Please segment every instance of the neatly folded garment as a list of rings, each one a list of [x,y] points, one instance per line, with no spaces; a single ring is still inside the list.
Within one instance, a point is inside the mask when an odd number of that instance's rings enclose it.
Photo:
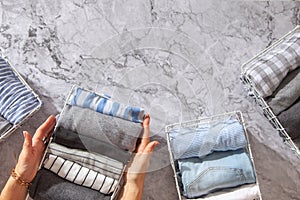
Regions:
[[[300,137],[300,97],[289,109],[284,111],[280,114],[279,113],[278,118],[284,128],[291,138],[294,139],[298,137]]]
[[[126,151],[119,148],[109,143],[104,142],[100,140],[96,140],[93,138],[88,137],[83,135],[79,135],[78,133],[65,129],[61,127],[57,127],[54,133],[54,137],[53,142],[57,143],[58,144],[66,146],[66,147],[75,149],[84,150],[92,153],[96,153],[109,157],[113,159],[121,162],[125,164],[126,163],[130,160],[131,155],[129,151]]]
[[[195,128],[183,128],[171,130],[169,134],[170,138],[170,143],[172,148],[172,152],[175,159],[179,159],[195,157],[202,157],[207,155],[215,151],[221,151],[234,150],[245,147],[247,142],[245,136],[243,127],[238,120],[232,119],[210,124],[206,124],[200,125]]]
[[[225,189],[219,192],[215,192],[211,194],[207,195],[202,198],[197,198],[197,200],[259,200],[260,194],[259,186],[256,184],[248,184],[232,189]]]
[[[95,190],[75,184],[63,179],[52,172],[46,169],[42,168],[38,172],[29,189],[29,196],[35,200],[81,200],[85,199],[94,200],[110,200],[111,196],[103,194]]]
[[[100,192],[104,194],[109,194],[113,192],[117,186],[118,180],[108,177],[102,174],[90,169],[83,166],[75,162],[56,156],[52,154],[48,154],[46,159],[44,160],[43,167],[53,172],[59,176],[67,180],[76,184],[91,188]]]
[[[0,115],[0,136],[8,131],[13,125],[5,119]]]
[[[238,149],[240,150],[221,152],[215,152],[207,156],[202,159],[198,158],[190,158],[179,160],[178,161],[179,170],[181,174],[181,179],[183,186],[183,193],[186,197],[191,198],[197,197],[208,194],[211,192],[221,189],[233,187],[241,185],[248,183],[255,183],[256,181],[254,172],[252,164],[250,159],[247,153],[244,149]]]
[[[75,90],[74,91],[69,100],[69,104],[91,109],[97,112],[116,117],[135,122],[140,123],[144,122],[143,121],[144,115],[144,110],[140,108],[136,107],[128,106],[111,100],[111,99],[104,95],[99,95],[93,92],[88,91],[78,87],[73,89]]]
[[[279,85],[281,81],[285,78],[289,71],[296,69],[300,64],[300,29],[297,29],[296,31],[289,35],[282,41],[271,49],[260,55],[254,60],[249,63],[245,66],[245,72],[244,76],[246,76],[251,80],[251,84],[253,84],[259,92],[262,98],[265,98],[271,95]]]
[[[41,104],[34,95],[20,80],[13,71],[6,61],[0,57],[0,114],[7,120],[12,124],[16,124],[23,120],[29,114],[36,108]]]
[[[79,107],[75,106],[66,105],[63,111],[60,116],[57,126],[66,129],[71,130],[81,135],[89,137],[99,141],[100,140],[113,145],[121,149],[125,150],[134,151],[137,140],[140,135],[142,131],[142,126],[140,123],[136,123],[119,118],[110,116],[95,112],[92,110]]]
[[[277,115],[279,114],[283,111],[289,108],[300,96],[300,68],[296,68],[298,69],[292,71],[285,77],[276,90],[272,95],[267,101],[267,102],[276,116]]]
[[[48,153],[58,156],[63,158],[77,163],[85,167],[100,173],[104,175],[118,180],[120,177],[123,171],[124,165],[123,163],[103,155],[89,152],[76,149],[67,148],[67,147],[52,142],[47,150]]]

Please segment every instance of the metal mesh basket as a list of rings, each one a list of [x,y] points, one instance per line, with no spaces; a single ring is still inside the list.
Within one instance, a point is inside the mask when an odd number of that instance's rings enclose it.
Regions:
[[[256,183],[251,185],[253,185],[257,186],[258,190],[258,194],[256,198],[252,200],[261,200],[262,198],[256,173],[253,156],[251,150],[251,146],[250,146],[248,134],[246,130],[245,125],[244,119],[241,112],[239,111],[233,111],[235,112],[230,112],[218,115],[216,115],[209,117],[202,118],[185,122],[172,124],[165,127],[166,137],[167,135],[167,141],[169,153],[172,169],[173,169],[176,186],[179,198],[179,200],[183,200],[190,199],[185,197],[182,194],[182,190],[180,184],[180,180],[179,180],[177,175],[178,173],[174,157],[172,153],[172,149],[170,143],[170,136],[169,134],[171,130],[180,128],[185,127],[195,128],[201,125],[209,124],[222,121],[224,120],[233,119],[237,119],[243,127],[247,142],[247,148],[246,148],[253,166],[256,177]],[[232,191],[240,187],[235,187],[237,188],[232,188],[228,190]],[[204,197],[202,198],[194,198],[199,200],[202,199],[207,199]]]
[[[246,67],[257,60],[258,59],[263,55],[269,52],[285,41],[286,38],[295,33],[295,32],[300,30],[300,26],[296,26],[293,30],[288,33],[281,38],[263,51],[242,65],[241,70],[242,71],[241,75],[241,79],[244,84],[249,96],[252,96],[255,100],[255,101],[262,109],[262,111],[264,115],[278,132],[279,132],[279,135],[283,138],[283,142],[293,151],[299,156],[300,156],[300,152],[298,147],[295,144],[278,119],[276,115],[273,112],[271,108],[262,96],[258,90],[253,82],[252,82],[247,73]]]
[[[18,72],[9,61],[7,57],[5,56],[0,52],[0,55],[2,59],[6,61],[7,66],[9,66],[10,67],[12,71],[20,81],[30,92],[38,102],[37,106],[30,110],[27,115],[23,117],[21,121],[15,124],[10,128],[6,131],[0,135],[0,142],[2,141],[10,135],[17,129],[24,124],[27,119],[31,117],[35,113],[39,110],[42,104],[42,103],[39,97],[33,90],[26,82]]]

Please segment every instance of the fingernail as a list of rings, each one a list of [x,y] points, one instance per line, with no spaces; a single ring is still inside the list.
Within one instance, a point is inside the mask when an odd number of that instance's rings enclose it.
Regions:
[[[23,136],[25,139],[26,135],[26,131],[23,131]]]

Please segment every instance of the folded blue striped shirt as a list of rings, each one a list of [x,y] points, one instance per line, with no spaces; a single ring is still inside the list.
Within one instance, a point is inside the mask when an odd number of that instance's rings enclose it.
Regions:
[[[7,120],[12,124],[16,124],[23,120],[23,119],[40,105],[40,103],[36,96],[23,84],[13,71],[12,69],[6,61],[0,57],[0,114]]]
[[[77,87],[78,88],[75,88],[73,93],[68,103],[71,105],[91,109],[97,112],[115,117],[119,117],[120,118],[138,123],[142,123],[143,122],[144,114],[144,109],[136,107],[134,107],[122,104],[114,101],[110,99],[110,97],[103,95],[99,95],[95,93],[85,90],[81,88]]]

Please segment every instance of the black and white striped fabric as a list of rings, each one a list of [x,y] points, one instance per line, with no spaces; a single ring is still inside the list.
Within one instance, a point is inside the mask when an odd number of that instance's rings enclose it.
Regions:
[[[67,180],[76,184],[91,188],[100,192],[104,194],[109,194],[113,192],[118,184],[118,180],[113,179],[88,168],[82,166],[75,162],[73,162],[51,154],[48,154],[48,158],[44,161],[44,168],[48,169],[56,174],[61,177]]]
[[[0,114],[7,120],[12,124],[16,124],[20,122],[34,110],[41,104],[35,95],[23,84],[14,72],[10,66],[4,59],[0,57]]]
[[[52,142],[49,146],[48,150],[46,151],[50,154],[52,154],[77,163],[85,167],[100,173],[104,175],[118,180],[120,177],[123,171],[124,166],[122,162],[113,159],[102,155],[85,151],[81,150],[68,148],[62,145]]]

